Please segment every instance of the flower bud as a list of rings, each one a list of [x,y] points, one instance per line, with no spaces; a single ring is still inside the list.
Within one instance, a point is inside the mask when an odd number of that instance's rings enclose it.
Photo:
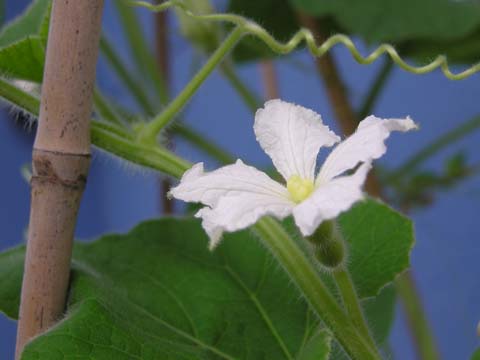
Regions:
[[[338,268],[344,264],[346,257],[346,249],[343,238],[335,222],[333,221],[324,221],[311,236],[307,237],[307,240],[313,245],[315,258],[325,267],[331,270]]]

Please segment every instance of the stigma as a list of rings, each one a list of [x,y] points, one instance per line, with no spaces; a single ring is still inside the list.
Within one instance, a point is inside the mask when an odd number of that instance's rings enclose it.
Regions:
[[[287,190],[289,191],[291,199],[296,203],[300,203],[310,196],[314,189],[314,185],[313,181],[308,179],[304,179],[297,175],[293,175],[288,179],[287,184]]]

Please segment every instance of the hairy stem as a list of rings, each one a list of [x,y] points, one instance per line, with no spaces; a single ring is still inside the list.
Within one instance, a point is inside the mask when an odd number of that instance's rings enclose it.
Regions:
[[[371,347],[375,350],[376,346],[362,310],[360,302],[351,277],[347,269],[343,265],[337,269],[333,270],[333,276],[342,298],[347,313],[354,324],[364,339],[366,339]]]
[[[231,50],[244,34],[243,30],[237,26],[222,43],[212,55],[206,63],[180,93],[161,113],[145,126],[143,130],[139,135],[140,140],[146,142],[154,143],[159,132],[163,128],[169,123],[172,118],[178,114],[183,107],[190,99],[199,87],[216,67],[224,58],[227,53]]]
[[[281,226],[278,222],[271,218],[266,217],[258,221],[253,228],[259,235],[263,241],[277,258],[324,322],[333,332],[342,346],[352,359],[381,359],[358,332],[355,326],[345,314],[334,298],[327,289],[310,262],[305,255]]]
[[[52,10],[41,102],[40,117],[32,158],[31,203],[29,230],[18,325],[16,352],[16,358],[19,359],[26,343],[33,337],[45,331],[59,320],[64,310],[70,271],[70,262],[76,218],[90,163],[90,117],[101,24],[103,0],[93,0],[88,2],[61,0],[54,0]]]

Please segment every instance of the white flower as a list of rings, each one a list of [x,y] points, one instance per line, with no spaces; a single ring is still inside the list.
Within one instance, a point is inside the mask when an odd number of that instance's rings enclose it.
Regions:
[[[363,198],[362,186],[374,160],[383,155],[387,151],[384,142],[392,131],[407,131],[418,127],[411,119],[380,119],[373,116],[368,117],[360,123],[355,133],[346,139],[333,149],[315,177],[315,172],[317,156],[322,146],[329,147],[340,141],[340,137],[323,124],[320,115],[306,108],[279,100],[267,101],[264,108],[256,111],[254,129],[257,140],[263,149],[271,158],[275,166],[286,181],[286,186],[273,180],[266,174],[238,160],[235,164],[225,166],[213,172],[204,172],[203,163],[198,163],[185,173],[179,185],[170,191],[170,196],[189,202],[198,202],[207,205],[195,214],[203,220],[202,224],[210,238],[210,247],[213,248],[220,242],[223,231],[231,232],[246,228],[255,223],[261,217],[269,215],[282,219],[292,214],[298,227],[304,236],[311,235],[323,221],[334,218]],[[346,172],[354,169],[354,174]]]

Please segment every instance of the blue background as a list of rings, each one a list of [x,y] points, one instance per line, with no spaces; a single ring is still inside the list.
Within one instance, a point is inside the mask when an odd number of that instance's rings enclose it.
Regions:
[[[479,263],[480,255],[478,218],[480,207],[480,192],[478,177],[472,177],[447,193],[439,194],[432,208],[414,211],[417,240],[412,259],[415,277],[444,359],[467,359],[479,344],[476,328],[480,315],[480,290]],[[439,70],[427,75],[417,76],[395,69],[375,109],[375,115],[389,117],[412,116],[421,126],[421,131],[411,134],[391,137],[388,154],[380,161],[389,166],[398,165],[411,154],[459,123],[479,114],[480,74],[459,82],[448,81]],[[79,217],[77,235],[81,238],[94,238],[106,232],[125,232],[141,220],[160,216],[159,174],[137,167],[95,150],[91,172]],[[269,160],[256,143],[252,130],[253,116],[219,73],[214,73],[201,88],[185,111],[185,118],[192,127],[208,135],[237,156],[252,164],[270,165]],[[20,167],[30,162],[33,134],[14,121],[11,109],[4,107],[0,122],[0,150],[2,165],[0,193],[0,250],[24,242],[29,210],[29,187],[20,174]],[[292,57],[306,65],[303,71],[284,60],[276,62],[282,98],[313,109],[322,114],[325,122],[338,131],[322,84],[315,72],[311,58],[306,52],[299,52]],[[353,102],[358,105],[380,65],[361,66],[354,62],[346,50],[337,47],[334,52]],[[177,93],[190,78],[193,53],[188,44],[173,30],[171,37],[173,60],[173,89]],[[471,164],[480,164],[478,148],[480,133],[476,132],[429,160],[426,166],[430,169],[440,169],[444,158],[460,150],[466,150]],[[391,343],[396,359],[414,359],[413,351],[404,320],[397,308],[397,316],[391,336]],[[109,69],[101,59],[97,72],[100,84],[106,93],[125,103],[132,103]],[[0,315],[0,359],[13,359],[15,336],[15,323]],[[126,57],[128,53],[112,4],[108,1],[103,23],[105,32]],[[260,94],[263,90],[258,65],[246,65],[239,69],[241,77]],[[204,160],[203,155],[181,141],[176,141],[176,153],[192,161]],[[7,19],[17,16],[27,4],[27,0],[7,1]],[[153,29],[152,17],[143,10],[142,19],[146,29]]]

